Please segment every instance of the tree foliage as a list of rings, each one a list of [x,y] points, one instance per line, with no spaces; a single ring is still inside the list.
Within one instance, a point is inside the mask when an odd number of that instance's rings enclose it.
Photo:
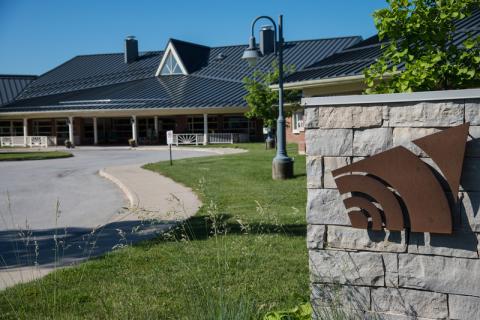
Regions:
[[[367,87],[366,93],[387,93],[438,90],[467,88],[480,86],[480,36],[467,35],[466,39],[460,43],[452,43],[453,36],[456,31],[465,33],[465,30],[456,30],[456,22],[471,15],[473,10],[480,9],[480,0],[388,0],[389,8],[379,10],[374,13],[374,20],[380,40],[384,41],[382,45],[382,55],[375,63],[365,70],[365,76]]]
[[[248,119],[255,118],[262,119],[265,127],[274,128],[276,124],[276,120],[278,116],[278,91],[270,89],[270,85],[278,83],[279,77],[279,71],[278,64],[274,63],[272,65],[272,71],[265,72],[258,70],[254,71],[251,77],[247,77],[243,79],[244,86],[248,93],[244,98],[250,109],[244,114]],[[300,100],[301,94],[300,90],[284,90],[284,104],[289,104],[289,108],[285,108],[285,115],[290,116],[292,112],[298,108]],[[294,66],[286,66],[284,73],[287,74],[294,71]]]

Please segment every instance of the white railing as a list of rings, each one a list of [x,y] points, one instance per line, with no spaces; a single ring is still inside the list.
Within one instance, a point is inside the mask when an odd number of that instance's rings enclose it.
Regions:
[[[248,134],[230,133],[209,133],[207,136],[207,140],[209,144],[230,144],[242,142],[248,142],[249,139]],[[173,140],[174,144],[179,145],[199,145],[203,144],[204,140],[204,134],[186,133],[180,134],[173,134]]]
[[[204,135],[202,134],[191,134],[188,133],[184,134],[174,134],[173,137],[173,141],[176,146],[181,145],[189,145],[193,144],[196,145],[203,144],[204,139]]]
[[[20,136],[9,136],[5,137],[0,137],[0,146],[3,147],[40,147],[57,146],[57,138],[52,136],[26,136],[28,137]]]

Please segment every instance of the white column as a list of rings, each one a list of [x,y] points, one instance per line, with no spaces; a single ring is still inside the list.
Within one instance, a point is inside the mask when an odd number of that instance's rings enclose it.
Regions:
[[[74,119],[71,115],[69,118],[68,124],[69,130],[69,140],[72,144],[73,146],[74,142],[74,138],[73,123]]]
[[[94,140],[94,145],[97,145],[98,143],[98,133],[97,122],[97,118],[95,117],[93,117],[93,124]]]
[[[204,139],[203,144],[206,145],[208,144],[208,114],[203,114],[204,126]]]
[[[131,116],[132,128],[132,138],[138,145],[137,134],[137,120],[135,115],[133,115]]]
[[[157,138],[158,140],[159,135],[158,118],[158,116],[154,116],[154,126],[155,138]]]
[[[25,118],[23,120],[23,131],[24,141],[24,145],[27,146],[28,127],[28,120],[29,119]]]
[[[14,136],[14,130],[13,121],[10,121],[10,136]]]

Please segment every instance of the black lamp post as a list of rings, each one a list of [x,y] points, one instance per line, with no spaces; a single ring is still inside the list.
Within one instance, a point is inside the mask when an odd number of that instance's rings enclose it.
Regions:
[[[254,66],[258,60],[262,55],[257,46],[254,34],[254,27],[256,22],[261,19],[267,19],[273,24],[274,30],[274,51],[278,59],[279,77],[279,112],[277,122],[277,152],[272,164],[272,179],[287,179],[293,177],[293,160],[288,157],[286,149],[286,136],[284,110],[283,95],[284,95],[283,82],[283,48],[284,44],[283,33],[283,16],[279,15],[278,30],[275,22],[271,17],[265,16],[260,16],[254,19],[251,26],[251,35],[248,48],[244,52],[242,58],[248,61],[250,65]]]

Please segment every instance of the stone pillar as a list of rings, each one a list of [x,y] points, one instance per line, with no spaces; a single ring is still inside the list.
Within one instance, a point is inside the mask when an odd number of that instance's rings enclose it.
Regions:
[[[208,114],[203,114],[204,128],[204,139],[203,144],[206,145],[208,144]]]
[[[24,145],[27,146],[28,127],[28,120],[29,119],[25,118],[23,120],[23,131],[24,141]]]
[[[132,115],[131,117],[132,129],[132,138],[138,145],[137,137],[138,139],[137,130],[137,120],[136,115]]]
[[[74,143],[74,131],[73,127],[74,123],[73,124],[74,119],[71,115],[68,119],[69,119],[68,123],[69,131],[69,140],[73,145]]]
[[[94,145],[98,145],[98,131],[97,118],[95,117],[93,117],[93,124],[94,140]]]
[[[307,243],[309,254],[311,289],[311,300],[314,312],[320,313],[331,305],[364,318],[373,319],[477,319],[480,314],[480,245],[480,166],[480,97],[473,99],[447,99],[440,101],[398,101],[399,95],[392,95],[392,102],[363,102],[360,95],[356,101],[351,99],[349,104],[332,106],[328,103],[306,105],[306,125],[307,179],[308,196],[307,205]],[[461,125],[466,121],[470,122],[470,136],[464,160],[459,200],[452,205],[453,234],[411,232],[408,227],[401,231],[377,231],[353,228],[331,171],[398,146],[403,146],[423,161],[435,166],[435,160],[411,142],[450,127]]]

